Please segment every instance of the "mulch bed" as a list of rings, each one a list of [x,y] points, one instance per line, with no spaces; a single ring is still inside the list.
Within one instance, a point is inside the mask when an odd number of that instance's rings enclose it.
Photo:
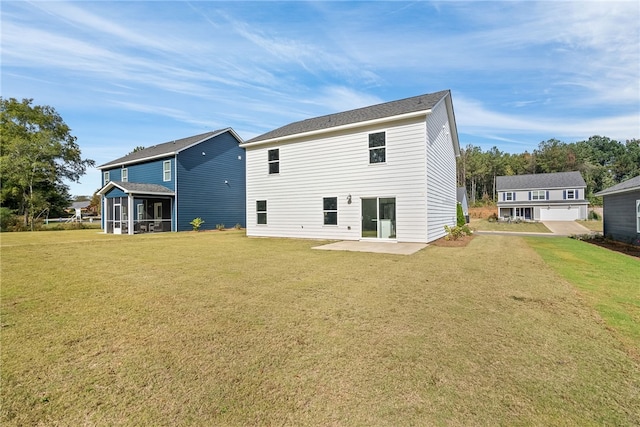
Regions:
[[[467,246],[470,241],[476,236],[472,234],[469,236],[465,236],[456,240],[446,240],[444,237],[430,243],[432,245],[442,247],[463,247]]]
[[[625,254],[631,256],[640,258],[640,246],[631,245],[606,239],[586,239],[582,241],[596,245],[607,249]]]

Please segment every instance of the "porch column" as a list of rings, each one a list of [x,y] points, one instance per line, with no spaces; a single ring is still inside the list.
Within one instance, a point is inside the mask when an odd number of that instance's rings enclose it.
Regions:
[[[134,203],[134,196],[133,194],[129,194],[127,200],[128,198],[128,219],[127,217],[128,225],[128,234],[133,236],[134,232],[134,213],[133,209]]]

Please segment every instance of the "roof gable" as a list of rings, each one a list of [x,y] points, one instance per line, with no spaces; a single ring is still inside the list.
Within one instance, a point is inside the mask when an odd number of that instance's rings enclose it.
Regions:
[[[142,194],[165,195],[174,195],[174,192],[170,189],[164,186],[156,184],[137,183],[117,181],[109,181],[103,188],[98,191],[98,195],[104,195],[114,188],[118,188],[128,194]]]
[[[434,107],[444,98],[450,94],[449,89],[435,93],[420,95],[418,96],[337,113],[304,120],[289,124],[248,140],[246,144],[254,143],[288,136],[334,128],[342,126],[374,120],[397,116],[405,114],[426,111],[430,110]]]
[[[597,196],[602,196],[606,195],[626,192],[633,191],[640,191],[640,175],[622,182],[613,186],[603,190],[595,194]]]
[[[496,177],[496,191],[515,190],[542,189],[563,188],[575,188],[586,187],[586,184],[580,172],[575,171],[571,172],[548,173],[521,175],[505,176],[500,176]]]
[[[186,149],[210,139],[223,133],[230,132],[241,144],[242,140],[231,128],[225,128],[196,135],[155,145],[129,154],[97,167],[99,169],[104,169],[128,164],[137,163],[157,158],[176,154]]]

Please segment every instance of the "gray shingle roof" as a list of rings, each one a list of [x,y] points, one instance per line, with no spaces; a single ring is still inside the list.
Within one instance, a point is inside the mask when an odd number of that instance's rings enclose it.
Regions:
[[[330,128],[404,114],[432,109],[437,103],[451,93],[448,89],[439,92],[403,99],[347,111],[304,120],[292,123],[258,136],[246,141],[246,143],[252,143],[302,133]]]
[[[597,196],[601,196],[616,193],[631,191],[640,190],[640,175],[622,182],[613,186],[603,190],[595,194]]]
[[[586,184],[580,172],[576,171],[572,172],[546,173],[538,174],[519,175],[509,176],[500,176],[496,177],[496,187],[497,191],[514,190],[542,189],[565,188],[575,188],[586,187]]]
[[[99,193],[103,193],[109,187],[116,186],[122,189],[127,193],[144,194],[159,194],[174,195],[174,191],[166,187],[158,184],[138,183],[130,182],[114,181],[110,181],[101,189]]]
[[[225,128],[177,140],[167,142],[152,146],[139,151],[134,152],[99,166],[98,169],[108,168],[109,167],[137,162],[166,155],[170,155],[178,152],[185,148],[208,139],[219,134],[232,129],[230,128]]]

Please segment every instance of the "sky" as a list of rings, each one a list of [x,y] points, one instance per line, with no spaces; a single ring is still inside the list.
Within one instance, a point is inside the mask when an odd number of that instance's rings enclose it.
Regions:
[[[622,141],[640,137],[640,2],[498,1],[288,2],[172,1],[1,1],[1,97],[33,100],[33,105],[53,106],[77,138],[83,158],[93,159],[99,165],[125,155],[138,146],[146,147],[230,126],[245,140],[295,121],[447,89],[451,90],[461,147],[471,145],[513,153],[535,150],[540,142],[555,138],[570,143],[598,134]],[[78,183],[69,183],[71,195],[91,195],[101,186],[100,172],[91,167]]]

